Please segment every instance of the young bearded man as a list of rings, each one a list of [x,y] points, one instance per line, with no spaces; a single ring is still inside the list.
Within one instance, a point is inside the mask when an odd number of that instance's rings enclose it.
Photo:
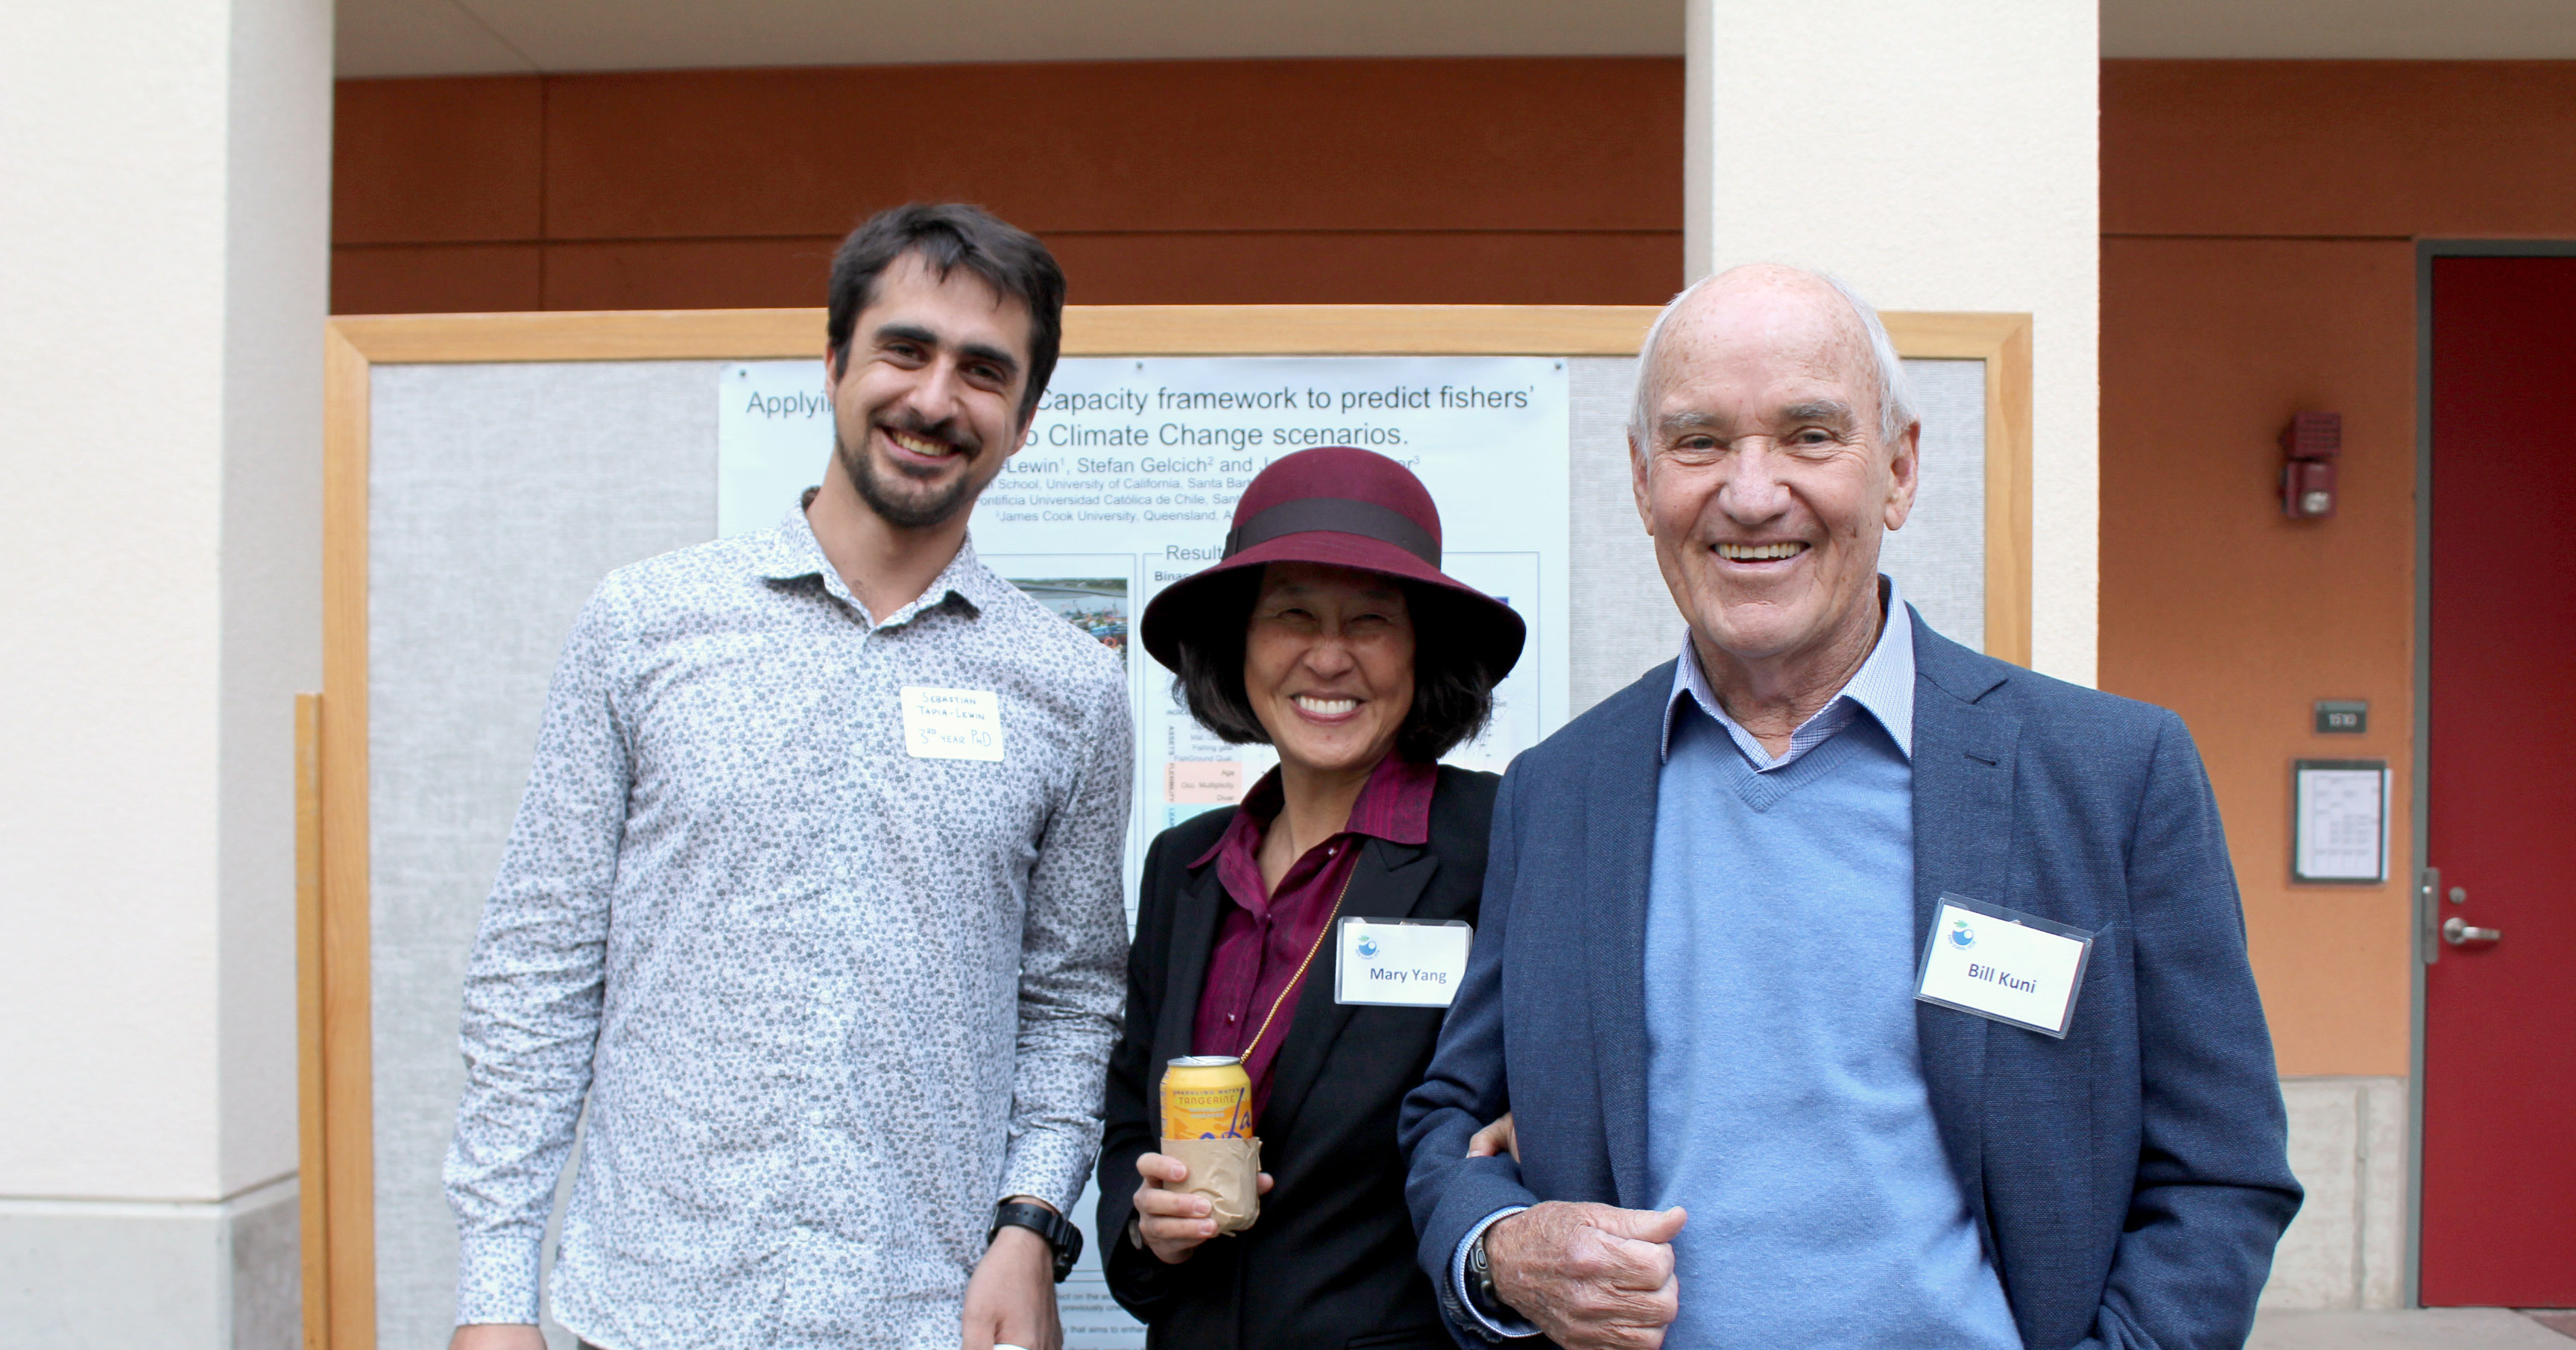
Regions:
[[[1132,769],[1125,677],[1118,658],[979,564],[966,531],[971,505],[1020,445],[1057,356],[1063,277],[1039,241],[969,206],[907,206],[875,216],[847,239],[833,262],[826,371],[836,438],[824,479],[774,527],[648,560],[608,576],[578,619],[551,689],[531,775],[466,978],[462,1045],[469,1075],[445,1177],[461,1240],[456,1350],[537,1350],[539,1252],[558,1177],[586,1104],[589,1118],[550,1289],[556,1320],[603,1350],[827,1347],[1054,1350],[1060,1341],[1053,1289],[1079,1241],[1064,1220],[1092,1158],[1125,944],[1119,876]]]

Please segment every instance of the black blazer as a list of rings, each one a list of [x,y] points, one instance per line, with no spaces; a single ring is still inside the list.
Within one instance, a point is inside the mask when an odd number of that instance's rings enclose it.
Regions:
[[[1232,820],[1231,809],[1206,812],[1160,834],[1143,872],[1137,932],[1130,952],[1126,1023],[1108,1065],[1097,1228],[1108,1285],[1119,1303],[1150,1326],[1148,1346],[1175,1350],[1342,1347],[1449,1347],[1432,1291],[1414,1260],[1415,1236],[1403,1195],[1406,1162],[1397,1142],[1397,1115],[1405,1094],[1422,1080],[1438,1037],[1443,1009],[1337,1005],[1333,962],[1320,956],[1307,976],[1260,1124],[1264,1167],[1276,1180],[1254,1228],[1209,1241],[1181,1266],[1166,1265],[1127,1237],[1139,1157],[1160,1143],[1160,1076],[1168,1060],[1189,1054],[1196,1010],[1227,901],[1214,862],[1192,869]],[[1438,770],[1425,847],[1365,841],[1343,905],[1342,916],[1477,921],[1497,776],[1443,766]]]

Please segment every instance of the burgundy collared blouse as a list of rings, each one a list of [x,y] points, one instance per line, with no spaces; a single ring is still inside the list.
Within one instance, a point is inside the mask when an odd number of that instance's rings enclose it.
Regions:
[[[1215,859],[1222,888],[1231,902],[1222,921],[1194,1021],[1193,1054],[1243,1057],[1252,1085],[1252,1109],[1256,1122],[1269,1097],[1276,1056],[1289,1034],[1313,952],[1352,873],[1363,835],[1417,847],[1427,842],[1429,811],[1437,779],[1436,766],[1410,763],[1390,754],[1378,764],[1354,803],[1344,830],[1315,845],[1289,867],[1275,894],[1265,891],[1258,860],[1258,849],[1284,801],[1276,768],[1248,792],[1232,822],[1214,845],[1191,864],[1194,869]],[[1278,1011],[1257,1045],[1244,1052],[1275,1004]],[[1330,963],[1319,951],[1313,962],[1329,973]]]

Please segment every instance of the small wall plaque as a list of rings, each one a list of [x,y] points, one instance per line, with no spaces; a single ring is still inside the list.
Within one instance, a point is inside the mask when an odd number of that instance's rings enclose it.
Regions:
[[[2378,884],[2386,881],[2388,852],[2387,807],[2389,773],[2386,760],[2300,760],[2294,762],[2293,844],[2292,881],[2300,883]]]
[[[2318,700],[2314,706],[2314,732],[2320,735],[2356,735],[2366,733],[2368,724],[2368,703],[2360,700]]]

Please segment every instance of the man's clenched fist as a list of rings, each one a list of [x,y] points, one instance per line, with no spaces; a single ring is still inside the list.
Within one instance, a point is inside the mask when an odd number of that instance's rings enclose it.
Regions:
[[[1662,1212],[1623,1209],[1598,1203],[1546,1202],[1496,1222],[1485,1234],[1485,1251],[1499,1297],[1566,1350],[1655,1350],[1679,1309],[1671,1241],[1683,1227],[1687,1216],[1679,1206]]]

